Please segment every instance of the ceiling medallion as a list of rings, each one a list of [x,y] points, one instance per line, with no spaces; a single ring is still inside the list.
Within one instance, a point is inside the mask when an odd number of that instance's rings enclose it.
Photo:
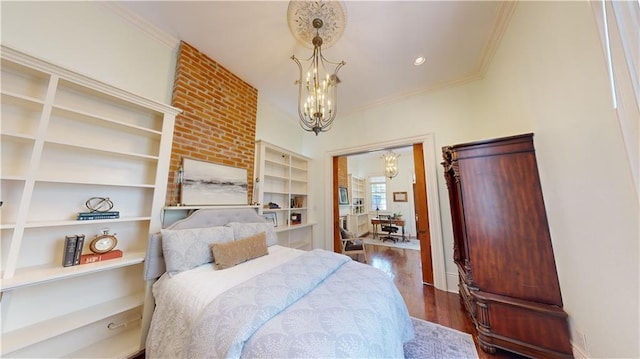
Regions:
[[[299,43],[308,48],[313,48],[313,39],[317,34],[323,39],[322,45],[324,49],[334,45],[339,40],[343,33],[346,25],[346,17],[343,5],[340,1],[305,1],[290,1],[287,13],[287,21],[291,32]],[[323,25],[320,29],[314,28],[313,23],[314,18],[322,20]]]

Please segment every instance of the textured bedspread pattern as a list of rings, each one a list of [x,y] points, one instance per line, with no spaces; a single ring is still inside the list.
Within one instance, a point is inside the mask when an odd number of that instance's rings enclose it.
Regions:
[[[191,358],[287,357],[292,358],[304,357],[403,358],[403,343],[413,338],[413,327],[401,296],[388,276],[379,270],[351,261],[348,257],[321,250],[314,250],[281,265],[223,293],[206,306],[191,330],[190,341],[184,348],[188,351],[185,356]]]

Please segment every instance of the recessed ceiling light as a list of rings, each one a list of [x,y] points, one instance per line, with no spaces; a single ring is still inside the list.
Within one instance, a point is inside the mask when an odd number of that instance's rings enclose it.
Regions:
[[[426,58],[422,56],[415,58],[413,65],[414,64],[416,66],[422,65],[426,60]]]

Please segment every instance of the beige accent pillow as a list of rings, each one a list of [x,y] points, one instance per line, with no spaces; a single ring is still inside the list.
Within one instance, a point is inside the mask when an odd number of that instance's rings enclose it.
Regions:
[[[214,243],[210,246],[213,256],[215,269],[223,269],[231,267],[249,260],[263,256],[268,254],[265,231],[239,240],[231,242],[221,243]]]

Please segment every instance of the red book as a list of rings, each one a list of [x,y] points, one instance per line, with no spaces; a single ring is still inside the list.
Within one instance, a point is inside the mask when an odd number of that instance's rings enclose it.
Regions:
[[[98,262],[107,260],[111,259],[120,258],[123,256],[123,251],[116,249],[102,254],[96,254],[94,253],[81,255],[80,260],[80,264],[85,264]]]

